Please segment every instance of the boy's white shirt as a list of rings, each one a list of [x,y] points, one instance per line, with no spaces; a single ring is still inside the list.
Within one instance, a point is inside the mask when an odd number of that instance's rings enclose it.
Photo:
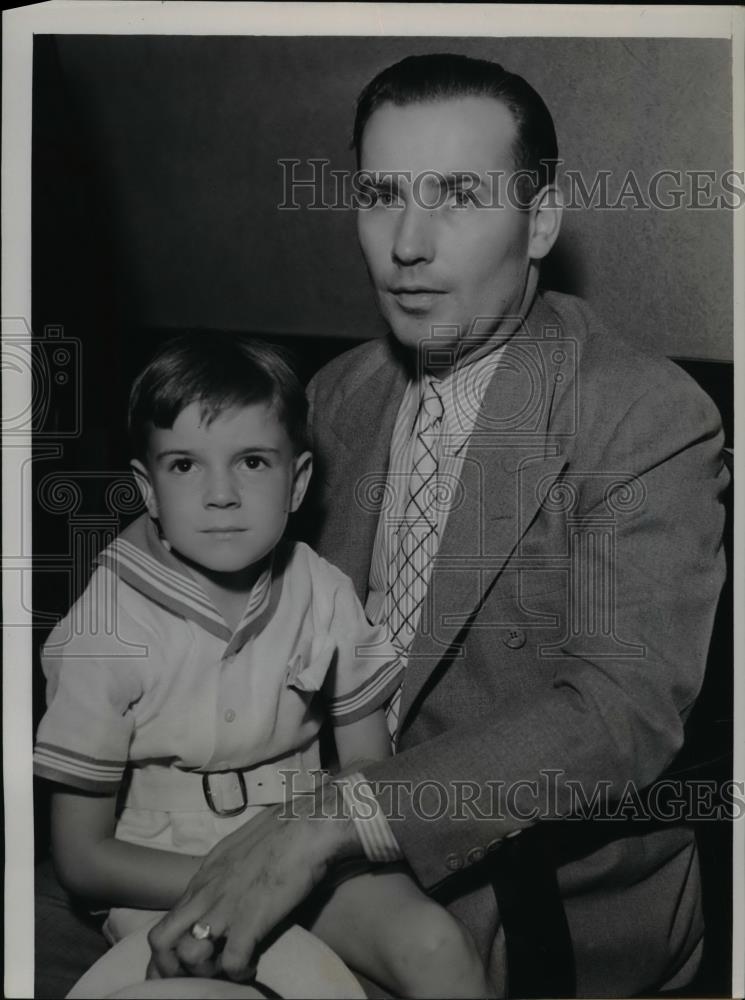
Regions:
[[[232,633],[201,589],[162,545],[149,518],[143,516],[103,552],[88,588],[48,639],[41,657],[47,678],[48,710],[40,725],[34,757],[36,773],[85,790],[115,791],[128,763],[136,767],[158,761],[183,770],[217,771],[249,767],[312,744],[328,714],[335,724],[350,723],[380,708],[400,681],[400,667],[383,627],[369,625],[348,578],[302,543],[282,543],[255,585],[238,628]]]

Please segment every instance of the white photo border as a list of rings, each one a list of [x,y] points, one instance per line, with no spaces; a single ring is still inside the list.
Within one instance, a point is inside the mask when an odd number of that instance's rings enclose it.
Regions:
[[[16,335],[19,322],[25,320],[30,333],[31,297],[31,139],[33,40],[34,34],[195,35],[443,36],[662,37],[723,38],[733,42],[733,169],[745,170],[745,10],[732,6],[624,6],[620,5],[287,3],[113,2],[106,0],[53,0],[3,13],[2,198],[2,289],[3,333]],[[33,917],[33,810],[31,756],[31,620],[19,593],[18,581],[24,574],[5,568],[26,555],[17,551],[22,525],[31,523],[30,490],[18,488],[31,459],[31,439],[15,434],[3,443],[3,618],[17,627],[4,626],[3,731],[6,856],[5,871],[5,996],[20,997],[33,995],[34,924]],[[735,212],[734,265],[735,395],[743,387],[745,342],[745,208]],[[745,818],[734,824],[734,909],[733,942],[745,940]],[[745,608],[745,531],[741,488],[735,492],[735,563],[733,573],[735,607]],[[31,379],[3,367],[3,426],[31,400]],[[735,669],[735,718],[741,722],[735,748],[734,779],[745,781],[745,675]],[[733,947],[733,996],[745,996],[745,953]],[[744,620],[735,615],[735,662],[743,666]],[[745,407],[735,407],[735,439],[745,441]],[[742,449],[735,454],[735,477],[740,483],[743,470]]]

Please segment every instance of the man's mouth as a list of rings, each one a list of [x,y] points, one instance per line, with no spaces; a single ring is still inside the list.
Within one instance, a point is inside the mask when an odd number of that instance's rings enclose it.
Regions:
[[[404,311],[413,312],[422,312],[430,310],[440,297],[446,294],[443,290],[423,285],[394,285],[390,290],[397,303]]]

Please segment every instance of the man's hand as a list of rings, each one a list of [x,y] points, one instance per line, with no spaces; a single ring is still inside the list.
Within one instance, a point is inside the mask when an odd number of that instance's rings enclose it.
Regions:
[[[151,931],[148,937],[154,954],[147,974],[156,978],[190,975],[211,976],[221,971],[234,980],[251,979],[251,962],[257,946],[322,880],[335,861],[364,854],[351,820],[343,818],[340,789],[330,782],[314,797],[297,798],[291,803],[270,808],[220,842],[206,858],[180,901]],[[196,921],[210,926],[211,940],[197,941],[189,932]],[[224,939],[224,949],[215,956],[214,942]]]

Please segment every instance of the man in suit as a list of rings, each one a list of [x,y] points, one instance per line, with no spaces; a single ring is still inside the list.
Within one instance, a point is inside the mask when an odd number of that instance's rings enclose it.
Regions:
[[[517,916],[518,937],[531,931],[519,917],[526,892],[535,929],[560,897],[555,927],[566,930],[571,973],[553,988],[585,995],[626,995],[689,983],[700,959],[703,930],[695,842],[688,828],[665,820],[652,788],[682,746],[684,723],[701,685],[713,616],[723,578],[721,493],[726,483],[719,416],[708,398],[674,364],[645,354],[604,329],[583,301],[537,290],[540,263],[557,240],[561,211],[552,171],[558,152],[551,115],[530,85],[494,64],[458,56],[422,56],[404,60],[375,77],[359,100],[354,140],[369,199],[358,215],[359,239],[379,304],[393,336],[343,354],[318,374],[311,385],[319,551],[351,576],[372,620],[387,621],[407,663],[403,688],[390,705],[397,755],[326,787],[291,820],[272,813],[232,836],[208,858],[186,897],[151,935],[157,972],[212,971],[211,944],[189,935],[195,921],[226,941],[220,964],[234,978],[245,974],[256,944],[321,882],[339,859],[366,858],[373,864],[403,858],[418,880],[468,925],[499,992],[518,993],[509,924]],[[564,957],[543,942],[548,984]]]

